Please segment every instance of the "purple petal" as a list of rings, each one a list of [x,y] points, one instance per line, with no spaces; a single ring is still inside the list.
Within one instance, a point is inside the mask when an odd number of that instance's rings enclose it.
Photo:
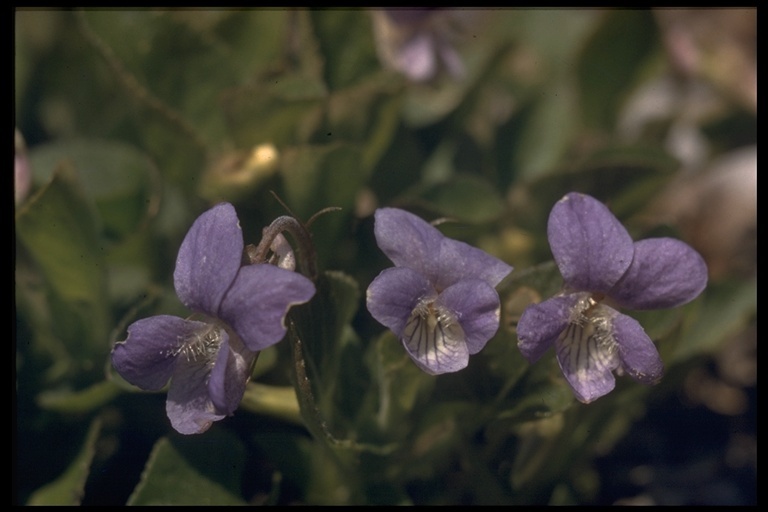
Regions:
[[[548,224],[548,237],[552,252],[566,284],[574,290],[607,293],[624,274],[631,263],[634,252],[633,242],[627,231],[605,205],[590,196],[578,193],[569,193],[555,204],[550,214]]]
[[[183,434],[198,434],[206,431],[213,422],[224,418],[225,414],[218,413],[209,393],[209,388],[208,384],[212,368],[218,360],[217,353],[195,357],[180,356],[169,388],[166,403],[166,412],[174,429]],[[218,332],[222,339],[221,346],[227,346],[228,335],[223,329]]]
[[[417,82],[428,80],[434,76],[437,68],[435,46],[432,35],[426,32],[422,33],[417,32],[400,46],[395,51],[395,68],[403,73],[410,79]]]
[[[253,364],[257,354],[247,349],[237,335],[231,335],[228,341],[222,342],[216,361],[212,369],[208,386],[209,395],[218,413],[230,415],[236,410],[242,398],[246,385],[250,378]]]
[[[514,269],[500,260],[475,247],[469,245],[463,242],[446,238],[442,239],[439,253],[434,254],[439,264],[439,269],[436,284],[437,290],[442,290],[464,279],[480,279],[494,287]]]
[[[461,281],[445,289],[437,298],[436,305],[444,307],[454,312],[464,332],[469,355],[474,354],[480,351],[498,330],[500,310],[500,303],[498,295],[495,289],[484,281],[473,279]]]
[[[383,270],[372,282],[367,290],[366,297],[367,308],[371,314],[377,321],[391,330],[400,337],[411,314],[420,300],[436,294],[425,277],[412,269],[403,267],[396,267]]]
[[[285,317],[291,306],[304,303],[311,299],[315,292],[314,284],[303,275],[268,264],[246,265],[240,269],[230,289],[222,301],[220,317],[239,335],[248,349],[255,352],[279,342],[286,335]]]
[[[406,211],[394,208],[381,208],[376,210],[375,217],[374,231],[378,246],[396,266],[412,268],[427,277],[431,282],[435,282],[438,272],[438,258],[442,241],[445,237],[436,228],[417,216]]]
[[[618,352],[622,368],[632,377],[641,382],[650,384],[658,382],[663,373],[663,365],[656,346],[647,335],[642,327],[635,319],[623,314],[618,314],[613,320],[614,335],[618,346]]]
[[[527,307],[522,314],[517,326],[518,346],[523,356],[531,363],[536,362],[555,342],[568,325],[572,309],[580,297],[576,294],[555,297],[537,304],[533,304]]]
[[[160,315],[136,321],[128,327],[128,336],[125,341],[117,343],[112,352],[112,362],[115,369],[125,380],[145,390],[159,390],[166,384],[173,374],[181,343],[196,333],[207,328],[207,324],[201,322],[185,320],[174,316]]]
[[[174,276],[175,289],[181,302],[194,311],[205,313],[211,316],[217,316],[222,299],[233,281],[240,267],[244,244],[238,219],[233,206],[227,203],[221,203],[200,215],[193,224],[182,243],[178,254]]]
[[[635,253],[633,262],[624,276],[616,285],[609,295],[623,306],[632,309],[660,309],[678,306],[689,302],[698,296],[706,286],[708,277],[707,267],[700,254],[683,242],[669,238],[656,238],[643,240],[635,243]]]
[[[606,344],[604,339],[591,323],[584,324],[570,323],[556,342],[557,359],[562,371],[578,400],[584,403],[589,403],[613,390],[615,386],[615,378],[612,372],[619,366],[619,361],[614,349],[612,340]]]

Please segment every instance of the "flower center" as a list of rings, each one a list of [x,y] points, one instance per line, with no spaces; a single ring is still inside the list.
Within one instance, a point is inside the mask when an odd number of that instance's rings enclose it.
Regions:
[[[222,341],[219,328],[213,324],[204,324],[206,326],[185,337],[180,336],[176,347],[165,354],[170,357],[175,357],[181,354],[185,357],[188,362],[207,361],[215,358]]]
[[[597,302],[593,297],[586,295],[579,300],[573,308],[568,326],[559,336],[556,343],[556,348],[561,366],[577,379],[581,381],[586,381],[598,374],[616,369],[619,365],[616,342],[613,335],[611,316],[606,308]]]
[[[443,363],[448,363],[457,351],[457,347],[465,341],[465,333],[452,312],[443,307],[435,305],[434,301],[422,300],[413,310],[403,331],[402,338],[407,347],[419,360],[428,365],[435,365],[439,367]]]

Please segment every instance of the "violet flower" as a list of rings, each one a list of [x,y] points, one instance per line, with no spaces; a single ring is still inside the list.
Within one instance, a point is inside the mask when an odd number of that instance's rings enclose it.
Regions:
[[[453,45],[461,31],[461,25],[466,22],[463,10],[425,8],[391,9],[374,9],[374,32],[379,56],[385,65],[403,74],[415,82],[425,82],[435,77],[440,69],[445,69],[455,79],[462,77],[465,70],[461,57]]]
[[[684,242],[669,238],[654,238],[633,242],[628,232],[604,204],[589,196],[577,193],[569,193],[554,205],[548,220],[548,239],[556,262],[564,279],[564,291],[559,295],[528,307],[522,314],[517,327],[518,345],[523,355],[531,362],[538,360],[549,347],[554,346],[560,367],[579,401],[588,403],[610,392],[615,386],[614,370],[620,375],[625,372],[641,383],[654,384],[662,377],[663,364],[654,344],[637,321],[619,312],[614,306],[638,310],[669,308],[690,302],[702,292],[707,282],[707,267],[701,256]]]
[[[500,309],[499,297],[494,287],[512,271],[512,267],[490,255],[465,243],[447,238],[434,227],[413,214],[394,208],[382,208],[375,211],[375,235],[379,247],[396,266],[381,272],[373,281],[367,291],[367,307],[374,318],[395,333],[416,365],[427,373],[434,375],[461,370],[467,366],[470,355],[479,352],[498,329]]]
[[[286,333],[284,318],[290,306],[308,301],[315,293],[314,283],[300,274],[269,264],[241,265],[244,243],[236,212],[231,204],[221,203],[202,214],[194,223],[180,247],[174,274],[174,284],[179,299],[195,313],[188,319],[162,315],[139,320],[129,326],[127,340],[116,344],[112,353],[112,362],[118,373],[129,382],[145,390],[159,390],[170,380],[166,405],[167,414],[174,428],[182,434],[203,433],[215,421],[233,413],[242,398],[257,352],[280,341]]]

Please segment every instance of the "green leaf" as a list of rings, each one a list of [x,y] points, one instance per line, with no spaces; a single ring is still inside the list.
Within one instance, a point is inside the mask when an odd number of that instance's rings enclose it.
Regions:
[[[239,440],[231,434],[215,428],[201,435],[184,438],[161,438],[155,445],[145,467],[141,480],[128,500],[128,505],[245,505],[240,489],[245,463],[245,450]]]
[[[581,97],[582,114],[587,125],[592,128],[609,131],[613,128],[623,100],[628,96],[631,87],[638,78],[644,63],[658,47],[658,31],[657,24],[650,10],[633,10],[618,9],[607,12],[601,25],[582,51],[577,70]]]
[[[347,222],[353,210],[356,196],[366,179],[366,175],[362,168],[362,154],[359,147],[342,143],[335,143],[326,145],[307,145],[286,149],[281,156],[280,169],[287,200],[298,217],[305,220],[326,207],[340,207],[342,211],[327,214],[319,218],[312,227],[313,236],[318,256],[319,266],[323,266],[330,256],[338,251],[338,241],[348,230]]]
[[[372,19],[364,9],[332,10],[313,10],[309,11],[319,47],[324,60],[324,77],[326,82],[331,90],[341,89],[354,83],[365,75],[379,70],[380,66],[374,45],[372,34]]]
[[[523,122],[522,133],[514,139],[515,151],[513,155],[512,168],[521,179],[531,179],[548,173],[560,163],[571,144],[578,127],[577,116],[578,97],[574,94],[572,84],[557,82],[545,87],[537,96],[537,100],[525,112],[526,116]]]
[[[359,360],[351,356],[359,353],[356,340],[352,335],[350,324],[357,309],[360,291],[356,281],[342,272],[326,271],[316,281],[317,294],[308,304],[293,308],[291,315],[296,335],[300,338],[302,356],[309,382],[300,382],[297,390],[305,417],[310,424],[316,421],[314,407],[318,407],[329,422],[331,427],[346,423],[358,410],[362,394],[358,391],[367,387],[366,376],[361,371]],[[311,392],[312,398],[306,397]]]
[[[615,145],[602,148],[556,171],[521,185],[513,206],[512,215],[533,232],[546,233],[546,222],[552,206],[568,192],[576,191],[589,194],[607,203],[612,212],[620,219],[626,218],[653,200],[674,175],[680,163],[662,148],[644,145],[632,146]]]
[[[504,210],[504,203],[497,190],[487,181],[477,176],[466,174],[458,174],[438,183],[425,186],[421,186],[407,194],[410,200],[421,206],[444,216],[473,224],[481,224],[490,222],[498,218]]]
[[[121,389],[118,385],[111,381],[104,381],[79,391],[45,391],[38,395],[37,400],[38,405],[43,409],[65,413],[80,414],[92,411],[108,403],[114,398],[120,394]]]
[[[318,136],[329,141],[341,141],[360,144],[363,148],[362,166],[361,171],[368,175],[391,142],[399,123],[399,115],[403,100],[398,83],[386,80],[387,74],[377,73],[369,76],[352,86],[332,92],[328,99],[327,110],[327,125]]]
[[[74,139],[76,140],[58,141],[36,147],[29,153],[30,165],[33,170],[34,181],[39,184],[49,181],[56,168],[65,162],[70,162],[77,171],[84,192],[97,207],[106,234],[121,238],[135,231],[141,222],[146,219],[153,194],[153,181],[157,176],[157,171],[149,157],[131,145],[116,141],[93,139]]]
[[[391,331],[387,331],[373,341],[369,347],[365,359],[374,384],[370,390],[366,404],[365,426],[370,435],[382,436],[386,441],[401,440],[413,428],[412,420],[419,407],[426,403],[427,397],[431,395],[435,385],[435,377],[427,374],[415,365],[399,341]]]
[[[757,285],[756,278],[741,282],[710,283],[704,293],[692,303],[684,307],[688,315],[684,319],[685,324],[679,339],[675,340],[674,351],[668,359],[669,363],[680,362],[697,355],[713,353],[732,335],[744,328],[757,312]]]
[[[278,77],[266,78],[254,85],[249,85],[226,91],[222,96],[222,107],[230,130],[236,143],[241,147],[248,147],[262,143],[272,143],[279,149],[287,145],[299,144],[309,141],[319,127],[322,118],[323,106],[327,93],[323,84],[305,75],[282,75]]]
[[[97,418],[92,421],[85,438],[82,448],[74,460],[63,474],[55,480],[34,492],[28,500],[27,505],[80,505],[93,458],[96,451],[96,446],[101,430],[101,419]]]
[[[102,242],[99,237],[95,212],[81,186],[74,169],[68,165],[63,165],[56,170],[50,182],[28,201],[16,215],[16,233],[18,238],[35,261],[46,281],[50,291],[49,302],[52,333],[66,343],[69,351],[86,365],[90,355],[107,352],[109,316],[106,277],[107,273]]]
[[[265,385],[253,382],[249,382],[246,387],[240,406],[241,409],[256,413],[274,417],[299,425],[303,425],[294,387],[282,387]]]

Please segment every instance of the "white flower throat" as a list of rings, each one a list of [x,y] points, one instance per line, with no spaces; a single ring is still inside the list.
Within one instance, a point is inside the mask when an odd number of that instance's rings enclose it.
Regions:
[[[197,330],[186,336],[179,336],[177,339],[177,346],[166,353],[166,357],[175,357],[182,354],[188,362],[208,362],[214,359],[222,342],[222,337],[219,329],[215,324],[207,323],[204,328]]]
[[[413,310],[405,326],[402,336],[403,341],[414,355],[427,365],[434,363],[438,366],[444,363],[448,364],[454,356],[459,345],[465,341],[465,333],[452,312],[441,306],[437,305],[430,299],[422,299]]]
[[[584,295],[573,307],[567,328],[561,333],[556,342],[556,349],[561,365],[579,380],[588,381],[594,372],[601,373],[607,371],[612,371],[620,366],[617,351],[617,345],[614,338],[610,310],[601,304],[588,294]]]

